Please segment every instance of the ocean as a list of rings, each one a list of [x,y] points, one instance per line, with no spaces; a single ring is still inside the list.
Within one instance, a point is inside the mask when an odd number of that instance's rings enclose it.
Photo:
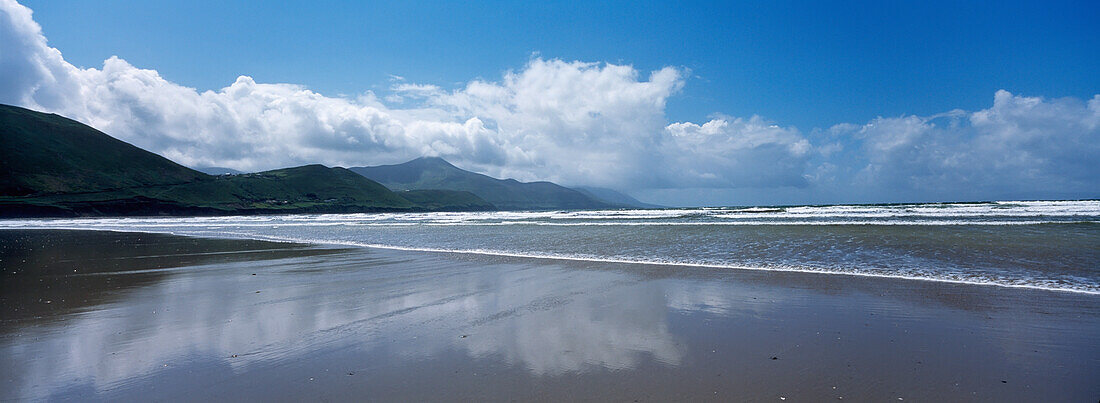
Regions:
[[[147,232],[206,237],[292,241],[380,248],[572,260],[685,266],[698,270],[750,270],[816,272],[847,276],[868,276],[1039,289],[1100,295],[1100,200],[1080,201],[1016,201],[871,205],[848,205],[521,212],[465,212],[188,217],[45,219],[0,220],[0,229],[76,229]]]

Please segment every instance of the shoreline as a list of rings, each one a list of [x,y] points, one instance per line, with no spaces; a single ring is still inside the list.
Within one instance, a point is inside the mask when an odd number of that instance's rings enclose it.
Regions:
[[[1087,290],[1024,284],[1013,284],[929,277],[898,275],[893,274],[856,272],[794,267],[762,267],[667,261],[654,261],[529,253],[519,253],[476,249],[462,250],[400,246],[349,241],[280,237],[264,235],[236,233],[237,237],[229,236],[215,236],[166,231],[105,229],[80,227],[29,227],[20,229],[0,228],[0,231],[21,230],[48,231],[48,230],[126,232],[171,235],[175,236],[210,239],[254,240],[298,244],[379,249],[400,251],[505,257],[554,261],[585,262],[619,264],[633,264],[651,266],[669,266],[681,268],[703,268],[746,271],[784,273],[793,273],[828,276],[832,275],[905,281],[918,281],[967,286],[992,287],[1075,294],[1093,296],[1100,296],[1100,290]]]

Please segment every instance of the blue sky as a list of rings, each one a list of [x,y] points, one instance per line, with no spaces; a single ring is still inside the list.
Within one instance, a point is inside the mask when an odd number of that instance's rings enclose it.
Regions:
[[[464,167],[496,175],[612,187],[667,204],[753,204],[814,202],[1096,197],[1097,169],[1081,162],[1096,158],[1093,100],[1100,88],[1100,5],[1095,2],[843,2],[713,2],[608,2],[602,3],[460,2],[93,2],[25,1],[48,44],[80,71],[78,82],[111,92],[111,97],[64,103],[49,98],[32,79],[0,88],[0,101],[65,113],[126,140],[191,165],[219,164],[255,170],[302,162],[353,165],[388,163],[420,154],[441,155]],[[229,86],[291,91],[262,85],[288,83],[349,104],[337,105],[342,114],[310,112],[317,116],[379,113],[397,123],[380,129],[360,121],[322,122],[305,152],[281,159],[258,158],[256,142],[223,143],[222,136],[260,136],[240,120],[230,124],[206,115],[175,116],[172,110],[157,111],[158,98],[123,97],[124,75],[154,70],[159,81],[142,82],[167,94],[193,87],[198,112],[226,103],[201,95],[206,90],[229,97]],[[558,94],[551,102],[524,108],[524,92]],[[365,146],[356,154],[323,151],[340,140]],[[656,157],[663,173],[630,176]],[[207,133],[208,140],[187,140],[172,130]],[[601,151],[574,161],[558,162],[580,149]],[[506,99],[478,90],[478,82],[510,96]],[[1006,140],[1005,128],[1035,127]],[[172,123],[176,119],[210,122],[209,126]],[[102,111],[126,108],[125,120]],[[278,120],[268,119],[264,130],[278,132]],[[216,116],[244,113],[234,105]],[[104,61],[114,56],[122,63],[109,69]],[[330,108],[326,101],[303,108]],[[401,125],[399,135],[383,128]],[[386,135],[403,137],[399,145]]]
[[[118,55],[136,66],[155,69],[171,81],[200,89],[219,89],[245,73],[260,82],[300,83],[327,95],[354,94],[387,87],[390,73],[412,81],[452,87],[478,77],[494,79],[504,70],[521,68],[533,52],[548,58],[630,64],[645,72],[671,65],[692,70],[684,90],[669,102],[671,120],[700,120],[715,112],[739,116],[761,115],[805,130],[845,122],[864,122],[877,116],[928,115],[959,108],[973,110],[987,106],[992,93],[1001,89],[1023,94],[1087,98],[1100,91],[1100,2],[957,2],[953,1],[887,2],[617,2],[415,2],[285,2],[275,6],[265,2],[218,1],[158,2],[99,2],[52,0],[27,1],[53,46],[63,50],[67,60],[79,66],[98,67],[107,57]]]

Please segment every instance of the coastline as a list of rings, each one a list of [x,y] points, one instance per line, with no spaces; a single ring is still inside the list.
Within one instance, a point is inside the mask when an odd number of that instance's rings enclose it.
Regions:
[[[10,259],[3,259],[5,286],[0,352],[5,357],[0,372],[4,399],[82,398],[201,399],[205,398],[346,399],[369,396],[377,400],[560,400],[609,399],[818,400],[842,397],[846,400],[1088,400],[1100,393],[1093,381],[1100,372],[1100,299],[1095,295],[1042,290],[783,271],[716,270],[634,262],[576,261],[370,248],[336,248],[325,246],[113,232],[83,232],[85,249],[105,262],[100,271],[70,274],[71,267],[88,268],[88,257],[73,253],[70,230],[0,230],[0,236],[31,233],[54,239],[32,242],[37,254],[54,258],[46,273],[10,273]],[[37,284],[93,278],[79,285],[85,303],[63,309],[53,303],[29,316],[13,314],[13,297],[28,296],[21,304],[34,305]],[[148,241],[127,254],[109,246],[133,236]],[[169,244],[175,253],[150,251]],[[18,276],[32,276],[11,290]]]
[[[173,230],[159,230],[147,228],[135,229],[124,229],[107,227],[69,226],[62,225],[32,226],[0,228],[0,231],[13,229],[32,230],[98,231],[124,233],[131,232],[201,238],[231,240],[249,240],[296,244],[304,244],[338,248],[365,248],[424,253],[435,253],[544,260],[548,261],[642,265],[647,266],[673,266],[682,269],[706,269],[806,274],[811,275],[874,278],[904,281],[916,281],[984,287],[995,287],[1081,294],[1085,295],[1100,296],[1100,289],[1086,289],[1028,283],[1009,283],[1002,281],[961,279],[938,276],[897,274],[851,270],[840,270],[798,266],[756,266],[712,263],[699,263],[669,260],[650,260],[542,253],[522,253],[485,249],[455,249],[405,246],[355,241],[278,236],[253,233],[222,233],[212,234]],[[611,223],[586,224],[584,225],[613,226],[620,225],[631,226],[631,224]],[[1097,224],[1093,221],[1069,221],[1061,224]],[[999,226],[1007,224],[967,223],[958,225],[976,226],[989,225]],[[646,226],[679,225],[684,223],[668,223],[650,224]],[[1031,225],[1033,222],[1023,221],[1007,225]],[[888,226],[906,226],[911,224],[892,223]],[[929,224],[912,224],[917,227],[928,225],[944,225],[933,223]],[[137,219],[140,217],[117,217],[117,219]],[[163,219],[165,217],[144,217],[151,220]],[[808,225],[797,222],[780,225]],[[278,225],[289,227],[296,224],[283,223]],[[555,224],[568,227],[573,224]],[[393,224],[377,224],[381,226],[390,226]],[[493,226],[509,224],[489,224]],[[271,226],[265,223],[259,226]],[[430,226],[434,224],[419,224]]]

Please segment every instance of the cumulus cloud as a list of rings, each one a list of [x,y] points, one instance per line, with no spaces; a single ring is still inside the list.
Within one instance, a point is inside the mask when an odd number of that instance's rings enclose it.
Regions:
[[[1003,90],[995,94],[992,107],[974,112],[955,111],[930,117],[906,116],[894,118],[877,118],[863,125],[838,125],[830,129],[834,137],[848,138],[853,152],[831,157],[831,164],[844,164],[851,168],[851,185],[869,191],[904,190],[914,197],[924,194],[940,198],[1027,197],[1095,196],[1100,184],[1100,141],[1100,94],[1087,101],[1071,98],[1049,100],[1038,97],[1017,96]]]
[[[811,148],[810,144],[795,128],[782,128],[757,116],[748,119],[720,117],[700,125],[688,122],[674,123],[667,126],[666,131],[678,149],[687,151],[678,155],[675,164],[683,169],[665,175],[677,175],[666,183],[723,188],[746,186],[785,186],[804,187],[808,185],[804,175]]]
[[[975,112],[955,111],[939,115],[878,118],[866,123],[847,123],[807,133],[757,116],[742,118],[716,114],[709,122],[669,122],[665,104],[684,87],[688,70],[669,66],[646,74],[628,65],[534,58],[519,69],[505,72],[498,80],[473,80],[455,89],[413,82],[393,74],[387,94],[365,93],[357,97],[330,97],[293,84],[258,83],[246,75],[218,91],[200,91],[168,81],[154,70],[138,68],[117,57],[108,58],[100,68],[79,68],[65,61],[59,50],[51,48],[29,9],[11,0],[0,0],[0,101],[72,117],[126,141],[190,166],[223,166],[249,171],[312,163],[345,166],[397,163],[420,156],[441,156],[465,168],[497,176],[644,191],[720,195],[734,205],[740,200],[766,200],[768,194],[782,194],[788,202],[875,201],[899,197],[927,199],[989,198],[1031,192],[1037,197],[1095,197],[1100,175],[1096,167],[1100,95],[1089,100],[1028,97],[998,91],[991,108]],[[660,202],[683,203],[671,195]]]

